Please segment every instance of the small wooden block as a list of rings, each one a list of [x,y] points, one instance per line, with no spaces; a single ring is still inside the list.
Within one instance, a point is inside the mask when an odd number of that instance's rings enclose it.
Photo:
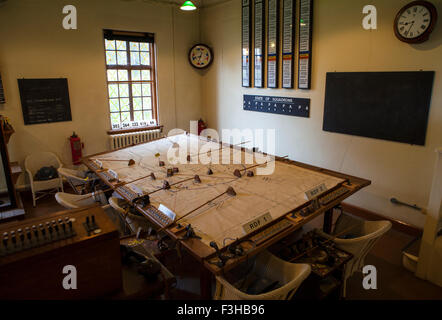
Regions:
[[[187,224],[185,223],[179,223],[170,230],[172,233],[176,234],[180,232],[185,231],[185,230],[187,226]]]
[[[170,189],[170,185],[168,181],[165,180],[163,183],[163,189]]]

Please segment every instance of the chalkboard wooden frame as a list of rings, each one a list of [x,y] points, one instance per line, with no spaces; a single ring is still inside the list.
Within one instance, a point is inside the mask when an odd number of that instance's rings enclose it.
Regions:
[[[68,86],[68,82],[66,78],[55,78],[51,79],[18,79],[18,83],[24,121],[25,125],[59,122],[72,121]]]

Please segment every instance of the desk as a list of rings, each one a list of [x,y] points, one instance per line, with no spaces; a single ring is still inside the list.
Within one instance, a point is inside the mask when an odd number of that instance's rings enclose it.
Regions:
[[[325,231],[331,227],[332,210],[344,200],[361,189],[369,185],[370,181],[278,157],[272,156],[239,146],[234,146],[216,142],[201,137],[185,134],[155,140],[147,143],[98,154],[83,158],[83,163],[111,188],[118,193],[129,202],[134,203],[137,210],[158,226],[201,263],[201,290],[203,298],[210,298],[210,281],[212,274],[220,274],[231,269],[249,257],[253,256],[290,234],[320,215],[325,214]],[[240,243],[247,254],[230,259],[222,265],[214,248],[208,244],[214,240],[222,253],[227,252],[229,246]],[[161,204],[176,213],[176,219],[172,221],[158,209]],[[183,239],[185,229],[190,224],[199,238],[194,237]],[[268,167],[274,163],[274,171],[264,175],[259,175],[258,168]],[[235,159],[235,154],[241,160],[251,157],[252,162],[225,163],[225,159]],[[308,200],[304,197],[308,190],[319,190],[318,195]],[[136,202],[142,196],[149,196],[149,203]],[[173,154],[182,156],[179,160],[173,159]],[[233,188],[234,192],[227,192],[228,188]],[[247,228],[251,225],[259,227]]]

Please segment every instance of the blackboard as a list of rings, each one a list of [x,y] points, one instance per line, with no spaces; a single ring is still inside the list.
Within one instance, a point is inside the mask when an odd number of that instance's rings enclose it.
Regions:
[[[323,130],[327,131],[400,142],[415,145],[425,145],[427,127],[434,77],[434,71],[422,72],[361,72],[345,73],[339,72],[327,73],[326,84]]]
[[[56,79],[18,79],[23,116],[25,125],[56,122],[67,121],[72,121],[68,88],[68,83],[66,78],[58,78]]]

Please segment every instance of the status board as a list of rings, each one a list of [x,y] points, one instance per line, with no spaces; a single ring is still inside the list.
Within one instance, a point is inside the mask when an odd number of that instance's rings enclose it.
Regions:
[[[55,79],[18,79],[18,83],[22,107],[23,116],[25,125],[56,122],[67,121],[72,121],[69,95],[68,88],[68,82],[66,78],[57,78]]]
[[[247,111],[252,111],[268,113],[301,117],[309,118],[310,114],[310,99],[303,98],[283,97],[264,96],[250,95],[244,95],[243,100],[243,109]]]

